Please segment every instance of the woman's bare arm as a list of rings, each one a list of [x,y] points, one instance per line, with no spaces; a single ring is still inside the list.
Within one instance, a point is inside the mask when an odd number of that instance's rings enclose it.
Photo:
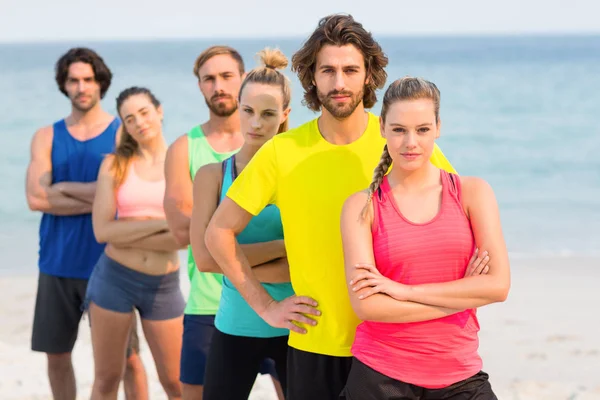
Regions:
[[[412,286],[407,292],[407,300],[443,307],[458,308],[474,308],[496,302],[502,302],[507,298],[510,287],[510,267],[508,254],[502,231],[499,211],[496,199],[492,189],[488,183],[481,179],[473,177],[461,177],[463,203],[469,217],[477,246],[481,252],[487,251],[490,257],[490,267],[487,274],[471,276],[455,281]]]
[[[93,205],[92,214],[93,229],[97,242],[102,243],[127,244],[154,234],[167,231],[168,228],[166,220],[126,220],[124,221],[115,219],[117,206],[113,176],[110,170],[112,163],[112,156],[109,156],[102,162],[98,176],[96,194]]]
[[[190,240],[195,261],[199,271],[222,273],[220,268],[206,248],[204,237],[209,223],[217,207],[220,192],[222,175],[220,164],[215,163],[201,167],[196,174],[193,185],[193,194],[194,202],[192,213],[190,231]],[[255,267],[286,256],[283,240],[276,240],[267,242],[240,245],[251,266]]]
[[[459,308],[454,309],[423,304],[416,302],[396,300],[386,294],[377,293],[363,299],[359,297],[370,289],[368,287],[354,292],[350,283],[361,272],[355,266],[362,264],[375,265],[373,250],[371,227],[372,221],[372,207],[366,218],[361,218],[360,214],[367,200],[367,194],[362,191],[349,197],[343,207],[341,218],[341,229],[346,277],[351,304],[358,317],[363,320],[383,322],[394,322],[399,323],[425,321],[439,318],[454,314],[464,310]]]

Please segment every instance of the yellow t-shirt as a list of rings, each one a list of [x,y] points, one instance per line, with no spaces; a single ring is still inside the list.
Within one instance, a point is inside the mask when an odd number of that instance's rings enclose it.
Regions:
[[[351,307],[345,280],[343,253],[340,229],[340,217],[343,204],[350,195],[366,188],[370,184],[374,170],[380,159],[385,142],[380,133],[378,117],[370,113],[367,129],[359,139],[347,145],[333,145],[321,137],[316,119],[289,131],[278,135],[262,146],[232,185],[227,195],[240,206],[255,216],[268,204],[275,204],[280,209],[292,284],[296,294],[310,296],[318,302],[318,308],[322,313],[316,326],[306,326],[307,334],[290,333],[289,346],[303,351],[334,356],[351,356],[350,350],[359,321]],[[436,145],[431,161],[439,167],[454,173],[453,168]]]

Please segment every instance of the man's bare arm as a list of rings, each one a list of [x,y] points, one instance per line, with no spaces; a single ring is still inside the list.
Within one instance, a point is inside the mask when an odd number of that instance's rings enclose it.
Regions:
[[[60,193],[64,194],[68,196],[88,203],[93,204],[94,199],[96,191],[96,181],[92,182],[85,183],[79,182],[60,182],[53,185],[52,186],[58,189]]]
[[[190,244],[189,230],[193,204],[193,185],[189,169],[188,144],[187,134],[178,138],[168,149],[165,161],[165,173],[166,185],[164,201],[164,206],[166,217],[170,230],[179,244],[183,246]]]
[[[30,210],[43,212],[56,215],[77,215],[90,213],[92,208],[92,203],[69,196],[65,193],[61,192],[59,185],[68,183],[64,182],[54,185],[52,183],[52,167],[51,156],[53,132],[51,127],[46,127],[37,131],[34,136],[31,143],[31,154],[26,177],[26,196],[28,205]],[[86,185],[81,182],[80,185]]]

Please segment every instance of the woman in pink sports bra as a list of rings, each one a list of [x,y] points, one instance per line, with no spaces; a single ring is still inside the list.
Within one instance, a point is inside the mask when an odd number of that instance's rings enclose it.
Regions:
[[[496,399],[478,353],[478,331],[477,308],[491,303],[505,301],[510,285],[509,260],[501,228],[498,206],[492,189],[484,180],[473,177],[460,177],[437,168],[428,161],[441,127],[439,115],[440,93],[434,84],[419,78],[406,77],[393,82],[385,93],[380,120],[382,134],[387,143],[369,189],[350,196],[342,209],[341,228],[349,295],[354,311],[363,322],[358,326],[352,350],[353,364],[342,398],[354,400],[408,399]]]
[[[164,164],[167,147],[162,131],[163,112],[160,103],[147,88],[132,87],[121,92],[117,99],[117,110],[123,123],[123,132],[115,152],[105,158],[100,168],[92,214],[93,227],[97,242],[107,243],[104,251],[93,271],[88,284],[85,303],[89,308],[95,369],[92,399],[116,399],[120,380],[123,373],[128,336],[132,326],[134,309],[138,310],[142,323],[143,330],[155,362],[160,381],[169,399],[180,399],[179,367],[182,341],[184,301],[179,284],[179,270],[178,245],[168,228],[163,207],[165,187]]]

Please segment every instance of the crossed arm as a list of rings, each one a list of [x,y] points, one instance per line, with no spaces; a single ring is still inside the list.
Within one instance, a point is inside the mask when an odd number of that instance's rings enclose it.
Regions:
[[[221,187],[222,174],[220,164],[216,163],[204,166],[198,170],[193,183],[193,194],[194,202],[191,219],[190,230],[190,238],[194,259],[199,270],[203,272],[210,272],[223,273],[219,264],[215,261],[205,245],[205,236],[208,225],[217,208]],[[261,282],[277,283],[284,282],[289,282],[289,266],[287,261],[285,248],[283,239],[259,243],[245,244],[239,245],[249,263],[256,278]]]
[[[167,220],[159,219],[135,220],[121,220],[115,219],[117,205],[114,180],[111,170],[113,159],[112,154],[102,162],[97,181],[97,191],[93,205],[92,216],[93,227],[96,240],[100,243],[109,243],[118,247],[124,247],[137,248],[156,251],[174,251],[180,247],[168,229]]]
[[[52,127],[46,127],[37,131],[32,140],[30,148],[30,161],[27,169],[26,180],[26,197],[29,208],[33,211],[40,211],[45,213],[63,216],[72,215],[86,214],[91,212],[93,200],[95,195],[96,183],[66,182],[52,183],[52,164],[51,157],[53,134]]]
[[[371,235],[372,211],[366,219],[358,218],[367,198],[364,192],[353,194],[346,202],[342,211],[341,226],[345,260],[346,277],[348,281],[351,303],[358,317],[364,320],[384,322],[413,322],[430,320],[453,314],[463,310],[506,300],[510,285],[510,276],[508,256],[502,233],[497,203],[491,188],[485,181],[475,178],[461,178],[464,206],[470,219],[475,239],[480,252],[478,259],[488,253],[493,261],[487,273],[468,275],[461,279],[449,282],[409,286],[398,283],[381,276],[375,267]]]

